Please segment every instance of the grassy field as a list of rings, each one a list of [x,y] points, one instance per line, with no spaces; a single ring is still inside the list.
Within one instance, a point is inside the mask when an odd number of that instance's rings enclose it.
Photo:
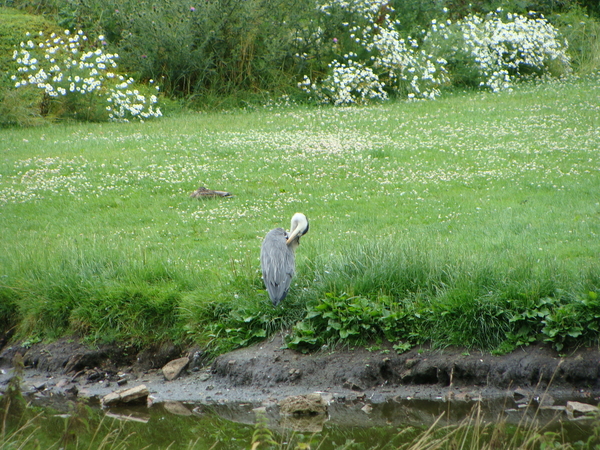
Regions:
[[[81,124],[0,131],[0,323],[14,328],[19,336],[34,341],[76,332],[93,342],[122,341],[143,345],[162,340],[195,341],[219,351],[245,344],[298,323],[291,336],[296,347],[314,347],[337,337],[366,336],[410,345],[420,342],[507,350],[538,338],[558,345],[598,341],[600,277],[600,155],[600,84],[597,77],[561,83],[522,86],[512,94],[460,93],[434,102],[394,103],[358,108],[272,108],[216,114],[188,114],[140,124]],[[273,227],[288,227],[293,212],[306,213],[311,225],[297,253],[297,276],[283,308],[274,309],[263,289],[258,259],[262,237]],[[192,200],[188,195],[200,185],[233,193],[235,198]],[[365,321],[371,310],[378,310],[373,328],[365,329]]]

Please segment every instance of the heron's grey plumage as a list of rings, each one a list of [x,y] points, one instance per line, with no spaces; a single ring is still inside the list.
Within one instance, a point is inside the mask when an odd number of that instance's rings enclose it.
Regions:
[[[308,232],[308,222],[306,218],[303,214],[297,213],[292,218],[292,228],[289,234],[282,228],[277,228],[270,231],[266,236],[262,245],[260,257],[264,283],[274,306],[277,306],[286,296],[295,272],[295,250],[299,244],[300,237]]]

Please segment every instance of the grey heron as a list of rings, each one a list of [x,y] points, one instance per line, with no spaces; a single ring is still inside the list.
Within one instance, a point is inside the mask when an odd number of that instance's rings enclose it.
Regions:
[[[266,236],[262,244],[260,259],[264,283],[274,306],[277,306],[286,296],[293,276],[295,272],[295,250],[299,244],[300,237],[307,233],[309,228],[308,220],[304,214],[300,213],[296,213],[292,218],[291,223],[291,228],[289,234],[282,228],[276,228],[270,231]]]

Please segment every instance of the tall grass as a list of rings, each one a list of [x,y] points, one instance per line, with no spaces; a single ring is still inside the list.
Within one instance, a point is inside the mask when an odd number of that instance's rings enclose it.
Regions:
[[[127,341],[144,345],[154,340],[195,341],[219,351],[254,342],[279,329],[291,327],[328,294],[358,296],[374,301],[385,295],[397,310],[408,311],[424,307],[444,318],[434,330],[418,325],[414,339],[445,346],[456,342],[492,349],[524,322],[533,331],[544,325],[518,318],[550,298],[554,309],[573,307],[592,321],[599,285],[598,245],[599,223],[597,145],[597,77],[570,82],[521,86],[513,94],[457,94],[434,103],[397,103],[365,108],[269,108],[220,114],[191,114],[146,124],[89,124],[2,131],[0,170],[0,301],[19,337],[51,338],[76,332],[92,341]],[[293,212],[304,211],[312,225],[297,253],[297,276],[282,308],[271,309],[261,283],[258,260],[261,240],[269,229],[287,224]],[[234,198],[198,201],[187,195],[200,185],[233,192]],[[597,340],[598,333],[591,328],[585,339]]]
[[[491,254],[467,254],[451,245],[441,246],[423,241],[415,242],[412,238],[400,243],[385,239],[351,247],[349,251],[325,258],[319,258],[315,271],[310,274],[312,280],[304,289],[303,297],[308,304],[314,304],[314,299],[322,299],[329,293],[346,298],[350,296],[382,300],[390,311],[402,309],[405,332],[400,338],[410,338],[415,342],[431,342],[435,345],[457,345],[490,350],[500,347],[510,333],[516,333],[522,324],[514,319],[519,311],[534,310],[540,299],[557,297],[566,302],[573,301],[571,296],[584,295],[598,289],[597,279],[593,279],[561,262],[541,261],[522,255],[517,255],[513,258],[498,258]],[[365,308],[377,308],[373,304]]]

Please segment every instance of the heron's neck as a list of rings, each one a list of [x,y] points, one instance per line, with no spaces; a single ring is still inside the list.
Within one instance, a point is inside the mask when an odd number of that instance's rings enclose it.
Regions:
[[[299,245],[299,239],[297,236],[293,241],[288,244],[288,248],[289,248],[293,251],[291,252],[295,252],[296,249]]]

